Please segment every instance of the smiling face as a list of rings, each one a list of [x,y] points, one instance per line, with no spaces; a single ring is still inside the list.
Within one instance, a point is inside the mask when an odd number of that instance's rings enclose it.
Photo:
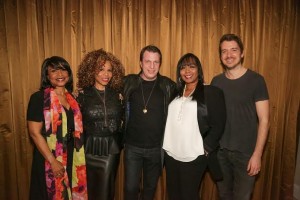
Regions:
[[[96,71],[95,76],[95,87],[100,90],[104,90],[106,85],[109,83],[112,77],[112,66],[110,61],[106,61],[102,67]]]
[[[55,88],[61,87],[65,87],[65,86],[69,80],[69,75],[67,70],[61,67],[62,68],[54,68],[50,66],[49,66],[47,70],[47,77],[51,85]]]
[[[159,53],[146,51],[145,50],[142,61],[140,61],[140,66],[142,70],[142,72],[141,76],[144,80],[149,81],[155,80],[159,71],[161,63],[160,62],[160,57]]]
[[[189,84],[197,84],[199,76],[198,72],[198,68],[195,62],[191,59],[188,59],[189,62],[183,63],[180,69],[180,76],[183,81],[188,85]]]
[[[233,41],[223,41],[220,46],[220,57],[222,64],[227,68],[225,69],[231,70],[241,66],[242,62],[243,54],[241,51],[240,47],[239,47],[237,42],[232,40]]]

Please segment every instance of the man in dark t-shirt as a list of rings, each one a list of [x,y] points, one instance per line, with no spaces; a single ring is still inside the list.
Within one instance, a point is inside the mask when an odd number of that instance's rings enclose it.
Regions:
[[[255,72],[242,66],[244,56],[243,51],[243,45],[241,39],[237,36],[233,34],[226,34],[220,39],[219,48],[220,59],[225,71],[225,72],[213,78],[211,84],[222,89],[224,93],[226,104],[227,120],[223,136],[220,141],[221,148],[218,153],[218,157],[223,171],[223,180],[217,183],[219,194],[221,200],[250,200],[253,189],[256,175],[260,172],[261,166],[261,159],[264,147],[267,139],[269,124],[269,98],[266,84],[262,76]]]

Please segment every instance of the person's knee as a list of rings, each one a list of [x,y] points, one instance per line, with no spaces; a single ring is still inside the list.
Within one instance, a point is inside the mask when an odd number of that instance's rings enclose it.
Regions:
[[[245,200],[251,199],[251,196],[253,191],[255,179],[252,177],[248,179],[250,180],[240,181],[240,184],[235,188],[234,193],[234,199]]]
[[[138,191],[139,191],[139,187],[135,185],[126,184],[125,187],[126,191],[130,193],[134,193]]]
[[[231,184],[227,184],[222,182],[218,182],[217,185],[219,196],[221,200],[232,200],[233,198],[233,186]]]
[[[135,178],[131,177],[126,177],[125,182],[125,187],[126,191],[131,192],[137,192],[139,189],[139,180]]]

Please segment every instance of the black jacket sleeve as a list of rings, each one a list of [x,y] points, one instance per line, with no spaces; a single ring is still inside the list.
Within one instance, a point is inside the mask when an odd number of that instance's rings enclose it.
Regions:
[[[209,153],[215,150],[219,147],[219,141],[224,131],[224,129],[226,121],[226,112],[225,101],[223,92],[219,88],[212,86],[206,86],[205,91],[205,100],[207,107],[207,118],[209,129],[204,139],[204,144],[205,150]]]

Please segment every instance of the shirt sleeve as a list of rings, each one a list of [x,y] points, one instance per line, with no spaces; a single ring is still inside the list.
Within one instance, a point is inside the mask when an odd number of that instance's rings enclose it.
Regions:
[[[264,79],[262,76],[258,76],[260,77],[258,78],[256,87],[254,97],[255,102],[259,101],[268,100],[269,98],[268,92],[265,80]]]
[[[43,122],[44,118],[43,113],[43,92],[41,91],[39,91],[31,95],[28,105],[27,114],[27,121]]]

